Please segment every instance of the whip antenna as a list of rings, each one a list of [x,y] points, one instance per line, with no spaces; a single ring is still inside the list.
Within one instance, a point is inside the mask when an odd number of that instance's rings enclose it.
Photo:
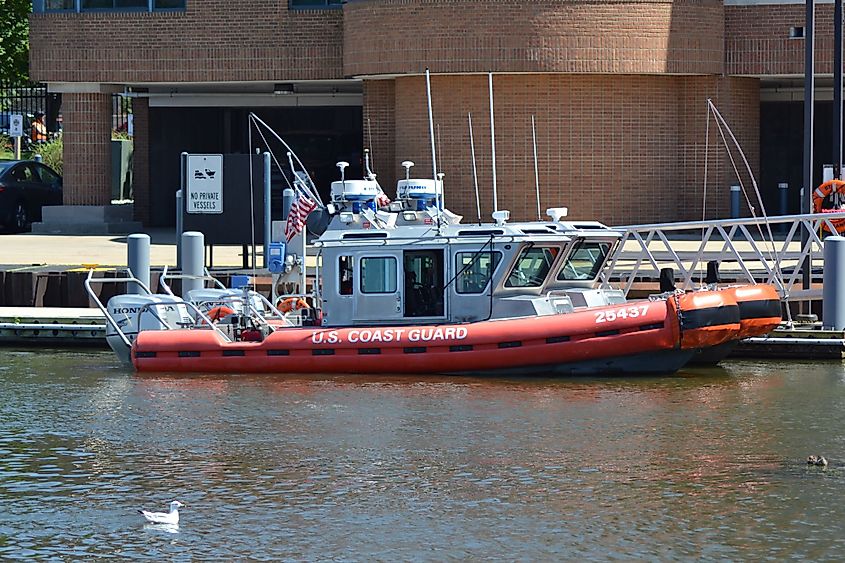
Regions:
[[[535,118],[533,114],[531,118],[533,144],[534,166],[535,180],[537,204],[537,212],[538,220],[542,220],[540,200],[540,190],[538,168],[537,146],[536,137]]]
[[[478,222],[480,226],[482,222],[481,217],[480,202],[477,171],[475,150],[472,124],[471,111],[468,114],[469,131],[471,148],[472,162],[473,175]]]
[[[489,102],[490,108],[491,148],[492,146],[492,180],[493,196],[494,212],[498,212],[497,191],[496,162],[495,134],[494,113],[493,90],[493,73],[489,71],[488,76]]]

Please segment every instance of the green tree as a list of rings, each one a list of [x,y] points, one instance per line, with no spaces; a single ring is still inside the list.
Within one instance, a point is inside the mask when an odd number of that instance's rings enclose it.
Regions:
[[[26,80],[28,76],[28,52],[29,48],[28,37],[28,16],[32,9],[32,0],[0,0],[0,81],[11,82],[18,82]]]

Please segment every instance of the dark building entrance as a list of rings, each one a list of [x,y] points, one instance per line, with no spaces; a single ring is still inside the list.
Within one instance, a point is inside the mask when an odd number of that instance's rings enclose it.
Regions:
[[[180,185],[180,154],[184,152],[217,154],[248,153],[250,146],[248,116],[251,110],[277,132],[293,149],[307,168],[325,201],[328,196],[331,182],[339,178],[335,162],[343,160],[351,163],[346,172],[346,178],[360,178],[362,173],[362,108],[357,106],[337,107],[273,108],[170,108],[150,107],[150,227],[175,227],[175,194]],[[275,155],[282,164],[286,166],[286,150],[264,131]],[[274,201],[281,196],[277,193],[287,185],[279,175],[274,163],[273,168]],[[253,128],[252,149],[265,150],[265,145]]]
[[[759,180],[761,193],[769,215],[779,215],[781,211],[779,202],[778,183],[785,182],[789,183],[788,214],[806,213],[806,203],[802,208],[799,194],[803,183],[803,146],[804,106],[803,102],[783,102],[762,102],[760,112],[760,169]],[[832,163],[833,103],[823,101],[815,103],[814,134],[814,179],[812,189],[822,183],[822,169],[824,165]]]

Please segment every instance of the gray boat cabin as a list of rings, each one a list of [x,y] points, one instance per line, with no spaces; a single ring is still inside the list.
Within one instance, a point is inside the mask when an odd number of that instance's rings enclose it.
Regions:
[[[319,253],[318,297],[321,301],[322,325],[328,327],[444,324],[465,323],[497,319],[563,314],[587,307],[624,303],[625,297],[620,290],[601,288],[600,273],[623,235],[596,222],[545,221],[513,223],[500,219],[491,224],[460,224],[460,217],[404,202],[394,202],[392,212],[365,212],[343,211],[335,215],[328,228],[315,243]]]

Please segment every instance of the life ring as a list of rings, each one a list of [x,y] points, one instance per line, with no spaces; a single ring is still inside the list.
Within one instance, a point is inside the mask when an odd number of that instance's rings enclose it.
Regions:
[[[278,310],[283,313],[287,313],[292,311],[310,308],[310,305],[304,299],[295,297],[290,297],[281,300],[277,306]]]
[[[207,316],[213,321],[218,321],[227,316],[236,313],[233,309],[227,306],[223,305],[212,308],[208,311]]]
[[[834,193],[839,191],[842,186],[845,186],[845,181],[836,179],[823,182],[812,194],[813,207],[815,213],[822,213],[839,212],[843,210],[839,209],[827,209],[823,208],[824,203],[827,198]],[[823,222],[823,230],[830,232],[829,223],[840,233],[845,232],[845,217],[838,219],[833,219],[829,221]],[[843,190],[842,196],[845,197],[845,190]]]

